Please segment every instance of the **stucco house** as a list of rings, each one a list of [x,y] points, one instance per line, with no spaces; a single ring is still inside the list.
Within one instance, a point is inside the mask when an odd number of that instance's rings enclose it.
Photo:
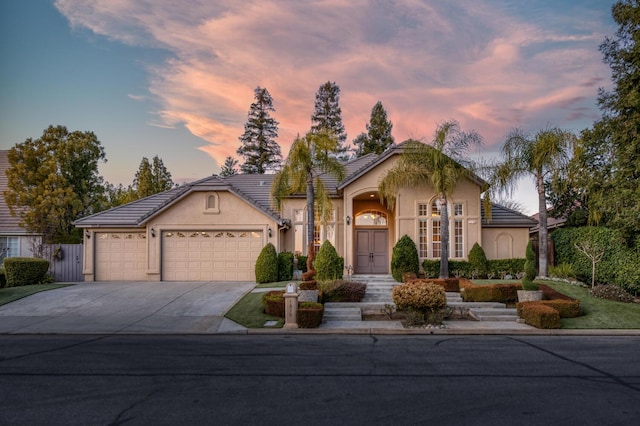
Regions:
[[[10,165],[8,159],[8,150],[0,150],[0,264],[5,257],[29,256],[33,256],[33,247],[40,243],[40,236],[31,233],[20,226],[20,221],[19,217],[12,215],[6,203],[4,193],[8,188],[8,181],[6,172]]]
[[[84,229],[84,276],[86,281],[121,280],[186,281],[208,281],[212,280],[253,281],[255,262],[262,248],[269,242],[279,251],[306,253],[306,218],[304,193],[286,199],[281,212],[273,210],[270,194],[273,175],[236,175],[223,178],[215,175],[113,209],[80,219],[74,224]],[[399,191],[396,208],[392,211],[380,202],[378,184],[383,175],[398,159],[404,147],[400,143],[381,155],[369,154],[346,163],[346,178],[340,182],[329,176],[323,178],[333,200],[333,217],[327,225],[317,224],[314,241],[318,249],[324,240],[329,240],[356,274],[389,274],[392,247],[406,233],[416,242],[420,258],[438,259],[440,255],[440,221],[433,191],[428,188],[406,188]],[[517,212],[498,206],[493,207],[491,220],[486,220],[481,201],[482,180],[478,178],[464,179],[458,185],[450,203],[451,259],[466,260],[470,248],[478,241],[489,259],[524,257],[530,229],[536,222]]]

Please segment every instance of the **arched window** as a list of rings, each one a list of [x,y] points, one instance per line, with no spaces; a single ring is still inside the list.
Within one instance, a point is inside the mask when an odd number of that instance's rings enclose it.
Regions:
[[[374,210],[367,210],[357,214],[355,218],[355,226],[387,226],[387,215],[385,212]]]
[[[205,213],[212,214],[216,214],[220,212],[219,203],[219,197],[217,193],[211,193],[205,196]]]

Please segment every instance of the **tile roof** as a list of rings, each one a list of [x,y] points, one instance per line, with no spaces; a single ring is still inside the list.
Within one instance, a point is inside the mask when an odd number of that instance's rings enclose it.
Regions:
[[[74,224],[80,227],[98,227],[102,226],[135,227],[143,226],[148,220],[161,212],[186,195],[196,191],[229,191],[266,214],[281,224],[287,223],[272,206],[270,191],[274,176],[273,174],[239,174],[226,177],[212,176],[157,194],[77,220]],[[332,197],[339,197],[341,189],[391,156],[402,152],[404,143],[393,147],[381,155],[368,154],[345,163],[346,178],[341,181],[327,173],[319,175]],[[483,226],[492,227],[531,227],[537,223],[526,216],[498,205],[494,205],[492,221],[488,222],[483,218]],[[293,195],[293,197],[305,197],[304,193]]]
[[[503,227],[525,227],[530,228],[537,225],[537,221],[519,212],[497,204],[492,203],[491,214],[491,220],[486,219],[484,203],[481,203],[482,228]]]

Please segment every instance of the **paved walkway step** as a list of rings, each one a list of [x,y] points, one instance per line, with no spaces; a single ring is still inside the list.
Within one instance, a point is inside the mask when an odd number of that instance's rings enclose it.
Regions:
[[[517,321],[517,310],[514,308],[492,309],[490,308],[470,308],[469,311],[470,316],[479,321]]]

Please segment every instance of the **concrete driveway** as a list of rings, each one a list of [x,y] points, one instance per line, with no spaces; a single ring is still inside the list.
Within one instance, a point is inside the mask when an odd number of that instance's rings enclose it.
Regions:
[[[244,282],[93,282],[80,284],[38,293],[0,307],[0,333],[8,334],[59,333],[68,334],[83,333],[131,334],[160,333],[231,333],[241,331],[245,329],[222,316],[245,294],[255,287],[255,283]]]

